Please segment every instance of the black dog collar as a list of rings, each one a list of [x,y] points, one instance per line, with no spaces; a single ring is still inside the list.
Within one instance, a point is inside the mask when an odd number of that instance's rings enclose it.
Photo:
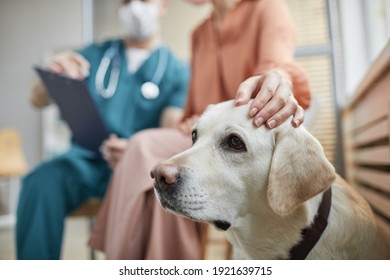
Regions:
[[[329,189],[323,193],[322,200],[317,212],[315,219],[311,226],[302,230],[302,240],[297,244],[290,250],[290,260],[304,260],[316,244],[320,238],[328,223],[328,217],[330,212],[331,206],[331,188],[327,188]]]

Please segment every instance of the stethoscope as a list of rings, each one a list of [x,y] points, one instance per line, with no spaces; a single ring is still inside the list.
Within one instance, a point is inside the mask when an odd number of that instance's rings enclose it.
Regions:
[[[95,83],[96,88],[99,94],[106,99],[111,98],[115,94],[118,84],[120,72],[121,62],[119,53],[119,49],[120,43],[116,41],[111,47],[106,50],[100,63],[96,74]],[[141,89],[141,93],[144,98],[150,100],[156,99],[159,95],[159,88],[158,86],[161,81],[167,67],[168,59],[168,52],[164,51],[162,47],[159,47],[158,52],[159,57],[157,66],[151,80],[142,84]],[[108,71],[109,66],[112,62],[112,66],[108,84],[106,88],[104,85],[104,81]]]

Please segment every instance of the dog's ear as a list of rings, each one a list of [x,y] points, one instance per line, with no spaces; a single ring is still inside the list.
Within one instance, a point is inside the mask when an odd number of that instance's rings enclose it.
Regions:
[[[327,189],[334,180],[336,175],[334,168],[327,159],[323,151],[321,144],[303,127],[294,128],[288,123],[275,129],[275,148],[270,169],[268,191],[267,195],[270,206],[276,213],[283,216],[289,214],[302,203],[314,196]]]

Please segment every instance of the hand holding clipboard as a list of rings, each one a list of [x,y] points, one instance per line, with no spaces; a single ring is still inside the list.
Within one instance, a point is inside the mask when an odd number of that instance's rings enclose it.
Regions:
[[[74,140],[79,145],[100,155],[100,147],[103,142],[109,135],[106,129],[103,121],[100,115],[84,81],[77,79],[73,79],[60,74],[45,70],[38,67],[34,67],[40,77],[50,96],[57,105],[64,119],[72,132]]]

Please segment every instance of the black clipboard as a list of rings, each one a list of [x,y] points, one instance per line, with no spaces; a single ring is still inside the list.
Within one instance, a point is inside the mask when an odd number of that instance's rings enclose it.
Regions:
[[[103,141],[108,138],[109,134],[105,126],[93,100],[89,93],[86,83],[82,80],[73,79],[53,72],[48,71],[38,67],[34,67],[34,68],[40,77],[50,96],[57,105],[63,118],[66,122],[71,130],[74,141],[81,146],[101,156],[99,149]]]

